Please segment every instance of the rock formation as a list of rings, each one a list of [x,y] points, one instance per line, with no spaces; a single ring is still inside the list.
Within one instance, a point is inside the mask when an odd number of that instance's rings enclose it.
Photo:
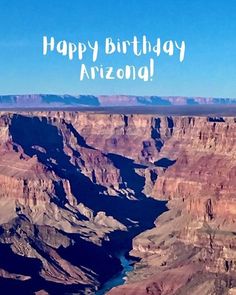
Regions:
[[[220,118],[174,117],[173,122],[173,132],[171,137],[165,141],[160,154],[164,157],[168,156],[177,161],[159,175],[151,194],[156,198],[168,200],[169,211],[160,216],[156,221],[156,227],[141,234],[134,238],[131,254],[142,259],[136,264],[134,271],[128,275],[128,284],[114,289],[108,294],[228,294],[234,294],[236,285],[235,266],[236,249],[235,226],[236,217],[235,192],[236,187],[235,178],[236,164],[234,152],[235,146],[236,127],[234,118]]]
[[[141,259],[128,275],[126,284],[111,290],[108,294],[233,294],[236,287],[235,265],[235,203],[234,199],[236,162],[234,149],[236,145],[236,127],[234,118],[173,116],[107,114],[88,112],[50,111],[36,112],[0,112],[0,244],[2,256],[0,260],[0,283],[13,292],[17,285],[24,294],[40,292],[63,294],[67,292],[79,292],[92,295],[98,287],[120,269],[120,264],[114,253],[123,242],[127,243],[127,251],[133,237],[131,255]],[[169,210],[158,217],[165,210],[164,203],[156,200],[168,201]]]
[[[106,280],[121,269],[120,263],[115,254],[119,247],[120,240],[124,243],[123,248],[129,249],[132,238],[143,230],[151,227],[156,216],[165,210],[164,204],[146,197],[142,191],[145,186],[145,174],[152,170],[146,165],[135,163],[135,158],[139,159],[139,151],[132,160],[132,150],[125,151],[128,143],[137,144],[142,138],[134,125],[128,132],[135,133],[129,138],[123,134],[129,129],[127,119],[123,116],[109,116],[62,112],[6,113],[2,112],[0,116],[0,212],[0,241],[2,249],[2,258],[0,262],[2,286],[14,293],[16,289],[14,281],[18,283],[21,291],[25,294],[43,290],[50,293],[81,292],[88,294],[92,293]],[[150,218],[146,219],[141,213],[144,207],[150,211]],[[32,268],[27,268],[25,264],[32,264]],[[144,129],[149,127],[146,119]],[[15,260],[20,262],[11,266]],[[154,186],[152,181],[147,187]],[[140,146],[143,151],[142,140]],[[20,264],[24,265],[23,271]]]

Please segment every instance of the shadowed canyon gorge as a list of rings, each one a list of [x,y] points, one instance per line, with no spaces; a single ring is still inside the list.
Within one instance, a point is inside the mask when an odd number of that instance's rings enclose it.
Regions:
[[[0,115],[0,285],[5,294],[94,294],[107,282],[122,271],[122,265],[118,253],[122,252],[135,263],[128,273],[125,284],[116,286],[107,292],[111,295],[187,295],[236,294],[236,210],[235,199],[236,181],[236,117],[165,116],[150,114],[116,114],[68,111],[34,111],[30,112],[2,111]]]

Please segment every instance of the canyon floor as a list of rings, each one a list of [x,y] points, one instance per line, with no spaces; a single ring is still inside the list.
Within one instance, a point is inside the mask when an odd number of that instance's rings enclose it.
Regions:
[[[135,262],[123,285],[112,288],[107,294],[136,295],[207,295],[236,294],[236,208],[235,201],[236,181],[236,107],[208,106],[194,106],[150,108],[129,107],[125,108],[91,108],[59,110],[20,109],[2,110],[0,114],[0,285],[2,294],[94,294],[113,277],[123,271],[119,255],[121,251]]]

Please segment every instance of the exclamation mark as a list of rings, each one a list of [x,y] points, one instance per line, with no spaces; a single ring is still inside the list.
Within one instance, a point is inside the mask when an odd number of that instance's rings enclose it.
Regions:
[[[150,60],[150,81],[154,80],[152,78],[154,75],[154,60],[152,57]]]

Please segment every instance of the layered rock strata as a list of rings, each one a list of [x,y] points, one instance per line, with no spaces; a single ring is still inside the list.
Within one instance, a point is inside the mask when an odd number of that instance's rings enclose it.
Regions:
[[[235,227],[236,215],[235,194],[236,184],[235,179],[236,163],[235,159],[236,129],[235,118],[221,118],[173,117],[173,132],[171,138],[165,141],[160,154],[164,157],[170,157],[176,161],[175,163],[159,174],[152,191],[152,197],[168,200],[169,211],[160,216],[156,221],[156,227],[134,238],[132,255],[140,257],[141,261],[136,264],[134,271],[129,274],[127,284],[121,287],[112,290],[109,294],[224,294],[234,294],[236,285],[236,248]]]
[[[0,197],[1,209],[0,220],[1,224],[0,239],[2,251],[10,261],[23,258],[32,264],[32,271],[28,271],[27,267],[12,268],[3,260],[0,266],[0,274],[4,284],[13,286],[13,281],[18,280],[22,289],[28,284],[27,288],[33,292],[45,290],[49,293],[56,290],[58,286],[69,286],[59,292],[72,292],[80,290],[83,294],[94,293],[96,288],[121,268],[109,246],[116,248],[119,244],[114,244],[113,237],[134,239],[131,254],[141,259],[128,276],[126,284],[111,290],[111,294],[233,294],[236,283],[235,270],[235,202],[234,197],[236,164],[234,151],[236,143],[236,120],[232,118],[192,117],[166,117],[150,115],[135,115],[105,114],[52,111],[53,112],[11,113],[2,112],[0,116]],[[156,219],[154,228],[153,222],[165,208],[154,199],[168,201],[169,210]]]

